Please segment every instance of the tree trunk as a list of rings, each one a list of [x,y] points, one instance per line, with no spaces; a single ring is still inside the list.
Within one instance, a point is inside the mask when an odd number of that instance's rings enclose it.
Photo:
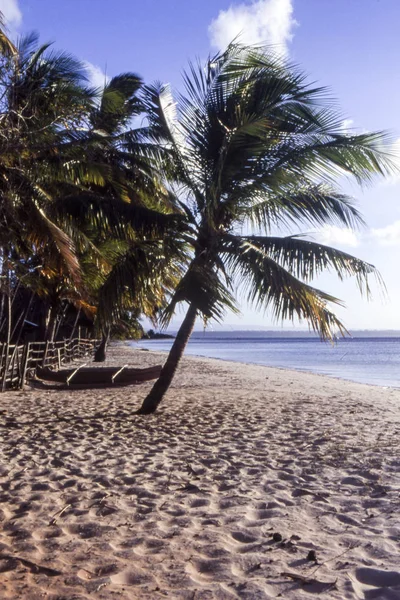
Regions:
[[[155,412],[163,397],[169,388],[192,332],[195,324],[197,313],[197,309],[191,304],[177,334],[167,359],[163,367],[159,378],[155,383],[152,389],[143,402],[141,407],[136,414],[150,414]]]
[[[59,312],[57,316],[54,332],[53,341],[57,340],[58,335],[61,325],[65,319],[67,308],[68,310],[68,304],[66,301],[63,308]]]
[[[45,341],[53,342],[54,340],[55,332],[57,323],[58,309],[57,304],[52,304],[49,311],[48,316],[47,327],[46,325]]]
[[[103,331],[102,339],[100,344],[96,350],[94,357],[94,362],[104,362],[106,359],[106,350],[110,337],[110,326]]]
[[[1,334],[5,321],[3,321],[4,309],[5,303],[5,299],[6,295],[5,295],[4,291],[1,291],[0,314],[0,340],[1,338]],[[0,287],[2,284],[2,282],[0,282]]]
[[[74,336],[77,325],[80,317],[81,311],[80,307],[76,315],[72,329],[69,340],[72,341]]]
[[[19,319],[13,330],[11,337],[13,340],[17,329],[17,327],[20,323],[18,334],[14,342],[16,346],[17,345],[18,345],[23,332],[24,327],[26,319],[27,319],[35,294],[36,293],[32,292],[28,303],[24,312],[22,313],[21,314]],[[21,323],[21,319],[22,317],[22,321]]]
[[[3,376],[1,384],[1,391],[3,392],[6,387],[6,381],[10,360],[9,354],[10,352],[11,324],[12,315],[11,304],[11,300],[9,278],[8,280],[8,295],[7,299],[8,309],[7,314],[8,312],[7,325],[7,337],[5,347],[5,356],[4,369]]]

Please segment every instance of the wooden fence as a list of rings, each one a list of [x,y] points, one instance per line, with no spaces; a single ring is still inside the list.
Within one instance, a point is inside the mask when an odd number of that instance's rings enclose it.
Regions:
[[[92,352],[97,341],[94,339],[82,339],[79,337],[74,339],[54,342],[30,342],[23,345],[10,345],[7,353],[7,344],[0,344],[0,392],[9,389],[22,389],[27,378],[34,376],[37,367],[54,367],[59,368],[64,364],[76,359],[86,356]]]

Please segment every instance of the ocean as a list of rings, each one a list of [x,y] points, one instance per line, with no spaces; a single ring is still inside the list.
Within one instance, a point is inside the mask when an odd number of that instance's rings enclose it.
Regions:
[[[192,335],[185,354],[212,358],[286,368],[317,373],[363,383],[389,387],[400,387],[400,337],[370,336],[364,334],[357,337],[339,339],[334,345],[321,341],[315,337],[297,336],[292,333],[286,338],[281,334],[251,331],[232,331],[228,332],[196,332]],[[173,340],[161,340],[142,340],[138,342],[131,342],[133,346],[160,351],[169,351]]]

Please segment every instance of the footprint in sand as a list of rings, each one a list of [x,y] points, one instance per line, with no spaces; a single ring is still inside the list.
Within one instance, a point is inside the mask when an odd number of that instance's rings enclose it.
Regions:
[[[221,579],[219,580],[230,578],[231,574],[230,570],[228,566],[227,561],[215,559],[202,560],[193,560],[186,566],[186,570],[193,580],[200,583],[203,583],[204,579],[210,580],[217,579]]]
[[[355,570],[354,574],[351,578],[353,582],[353,587],[358,597],[367,600],[398,600],[400,597],[400,572],[394,571],[385,571],[372,568],[363,567]]]
[[[114,575],[112,574],[110,578],[113,584],[133,586],[138,585],[148,584],[152,582],[153,578],[149,573],[139,569],[130,568],[129,570],[126,570]]]
[[[253,543],[257,541],[257,538],[245,532],[239,531],[232,531],[231,536],[234,540],[243,544],[249,544]]]
[[[205,507],[209,505],[210,504],[209,500],[205,499],[197,498],[195,498],[190,501],[189,500],[189,504],[190,508],[196,508]]]

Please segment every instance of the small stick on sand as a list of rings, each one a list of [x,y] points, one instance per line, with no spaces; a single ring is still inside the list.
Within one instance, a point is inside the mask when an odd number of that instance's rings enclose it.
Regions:
[[[0,560],[14,560],[18,561],[23,565],[27,567],[34,573],[40,573],[49,576],[58,576],[63,575],[63,572],[52,568],[42,566],[35,563],[27,559],[19,557],[14,555],[8,554],[0,554]]]
[[[336,585],[337,581],[337,579],[333,582],[326,582],[320,581],[312,577],[308,576],[304,576],[296,573],[290,572],[282,572],[281,575],[303,583],[305,585],[317,584],[331,587],[332,586]]]
[[[318,564],[318,565],[309,575],[311,578],[314,574],[319,568],[327,563],[337,559],[341,557],[348,552],[358,547],[361,544],[355,544],[350,546],[345,550],[339,554]]]
[[[52,518],[49,524],[51,526],[55,525],[57,522],[58,518],[62,516],[68,509],[72,507],[72,504],[69,503],[60,510],[55,513]]]

